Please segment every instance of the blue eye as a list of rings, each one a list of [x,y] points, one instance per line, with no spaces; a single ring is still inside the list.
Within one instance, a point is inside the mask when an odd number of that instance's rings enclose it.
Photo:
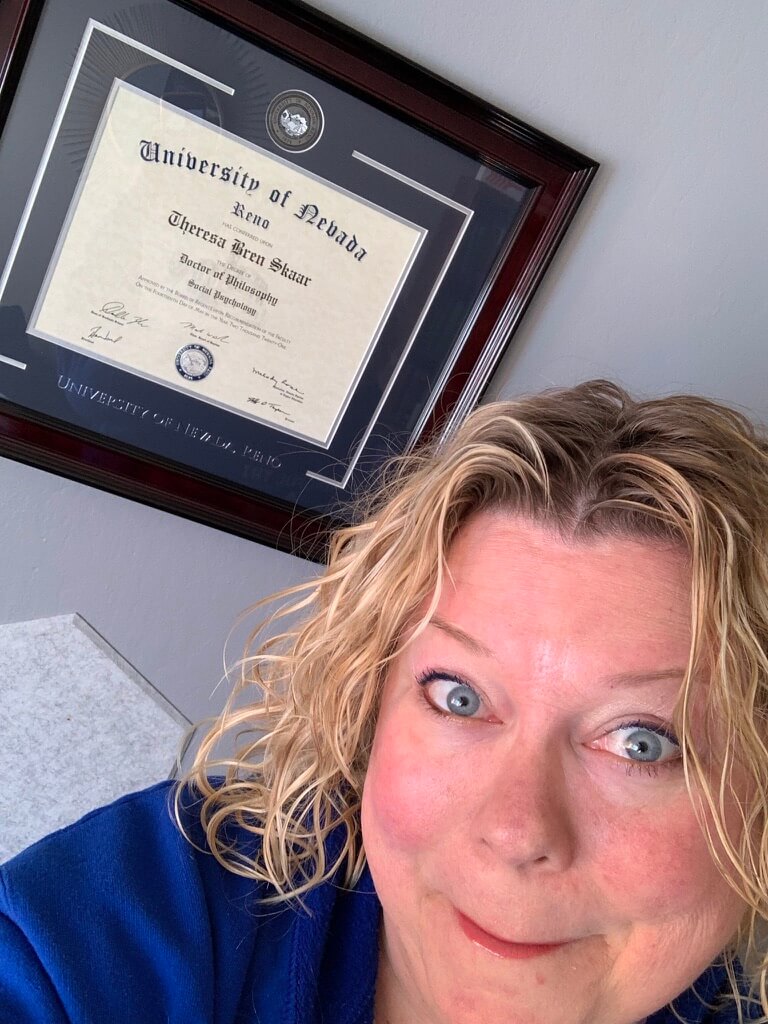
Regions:
[[[476,716],[483,706],[481,698],[470,685],[454,677],[440,674],[435,672],[430,672],[421,677],[418,681],[430,705],[439,712],[449,715],[470,718]]]
[[[663,727],[646,725],[642,723],[626,723],[613,732],[625,734],[618,739],[618,753],[629,760],[642,763],[661,763],[676,759],[680,753],[680,747],[675,737]]]

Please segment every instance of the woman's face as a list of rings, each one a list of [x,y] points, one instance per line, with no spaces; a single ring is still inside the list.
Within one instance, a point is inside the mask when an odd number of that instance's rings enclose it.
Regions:
[[[362,804],[364,844],[384,913],[384,938],[377,993],[377,1020],[400,1024],[625,1024],[642,1019],[688,987],[732,937],[745,907],[716,870],[685,787],[671,720],[690,646],[689,578],[684,558],[670,548],[625,538],[566,543],[537,525],[484,512],[466,524],[451,549],[446,584],[433,620],[392,665],[385,688]]]

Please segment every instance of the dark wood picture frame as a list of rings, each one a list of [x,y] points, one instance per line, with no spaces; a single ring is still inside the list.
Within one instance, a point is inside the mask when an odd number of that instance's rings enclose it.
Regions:
[[[526,125],[502,111],[301,3],[267,0],[158,0],[158,4],[185,10],[344,91],[399,124],[476,161],[486,174],[524,183],[528,196],[515,228],[498,252],[492,275],[488,273],[468,326],[435,392],[415,389],[404,398],[419,428],[390,431],[381,448],[367,458],[366,473],[374,472],[384,449],[392,453],[452,427],[477,402],[526,309],[596,171],[596,162]],[[220,477],[204,466],[174,459],[20,403],[0,385],[0,454],[200,522],[312,558],[321,558],[328,531],[344,521],[343,502],[321,508]],[[0,141],[19,92],[27,58],[45,8],[67,0],[4,0],[0,6]],[[104,0],[88,0],[92,17],[98,20]],[[7,258],[0,238],[0,269]],[[4,322],[0,318],[0,352]]]

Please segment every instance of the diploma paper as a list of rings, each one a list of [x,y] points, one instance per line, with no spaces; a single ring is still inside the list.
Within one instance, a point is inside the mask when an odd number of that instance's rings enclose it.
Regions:
[[[123,82],[115,82],[30,323],[29,332],[327,447],[426,232],[346,191]]]

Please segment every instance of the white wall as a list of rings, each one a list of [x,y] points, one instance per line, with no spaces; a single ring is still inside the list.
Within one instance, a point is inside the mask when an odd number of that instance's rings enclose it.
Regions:
[[[0,460],[0,522],[3,534],[0,549],[0,622],[15,622],[77,611],[190,719],[196,720],[216,712],[226,696],[223,686],[210,696],[222,673],[222,654],[227,634],[241,611],[277,588],[307,579],[317,568],[299,559],[149,507],[7,460]],[[231,650],[239,657],[246,631],[241,627],[233,638]]]
[[[766,329],[768,322],[768,205],[764,195],[768,150],[765,59],[768,48],[768,5],[762,0],[539,0],[484,0],[377,0],[367,5],[346,0],[320,0],[320,8],[601,161],[602,169],[495,379],[491,393],[502,396],[604,374],[646,393],[696,390],[747,406],[768,420]],[[191,718],[203,715],[221,702],[207,697],[219,676],[221,649],[230,624],[240,609],[274,589],[306,577],[313,567],[286,555],[29,468],[0,459],[0,622],[78,611]]]
[[[768,5],[762,0],[533,0],[382,0],[356,5],[347,0],[321,0],[316,6],[599,160],[603,167],[497,375],[491,395],[498,397],[600,375],[617,378],[641,391],[694,390],[747,406],[768,420],[768,357],[764,349],[768,314],[768,202],[766,198],[768,75]]]

